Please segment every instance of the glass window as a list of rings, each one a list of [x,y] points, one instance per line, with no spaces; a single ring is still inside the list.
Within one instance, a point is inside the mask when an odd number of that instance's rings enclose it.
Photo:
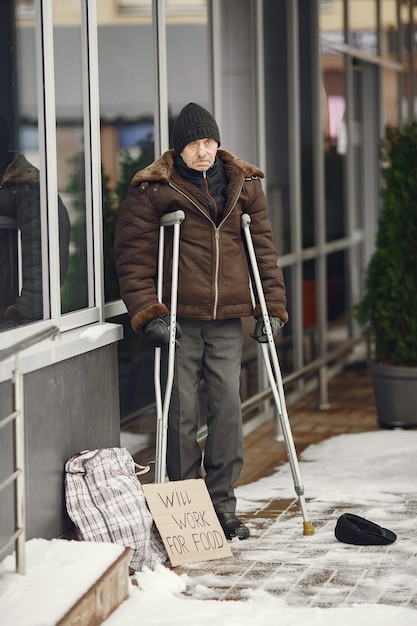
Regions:
[[[416,95],[417,75],[417,63],[412,61],[412,49],[413,47],[414,57],[417,46],[417,32],[416,28],[417,20],[417,6],[413,3],[412,14],[412,22],[410,25],[410,9],[409,2],[400,4],[401,39],[402,48],[400,52],[400,60],[403,66],[404,80],[404,84],[402,120],[406,122],[410,122],[417,119],[417,99]],[[414,76],[409,75],[412,67],[414,70]]]
[[[211,111],[210,94],[210,53],[207,6],[205,1],[199,3],[200,10],[197,17],[193,12],[180,11],[184,6],[184,2],[173,0],[169,4],[171,13],[167,13],[167,60],[168,94],[169,109],[171,118],[169,122],[174,122],[176,117],[182,108],[190,102],[195,102]],[[175,19],[169,16],[176,15]]]
[[[319,7],[319,26],[321,41],[324,45],[327,43],[331,45],[344,43],[344,0],[320,0]]]
[[[206,12],[206,0],[184,0],[180,1],[176,0],[166,0],[166,10],[167,14],[173,13],[176,14],[183,12],[190,16]],[[117,3],[119,12],[150,14],[151,10],[150,4],[148,0],[117,0]]]
[[[417,119],[417,64],[415,60],[414,63],[414,72],[413,91],[411,100],[412,104],[411,110],[412,109],[410,118],[415,122]],[[410,30],[409,38],[414,41],[414,59],[416,60],[417,41],[417,7],[414,3],[413,10],[412,25],[409,26],[409,32]],[[409,65],[405,70],[407,75],[409,72]],[[403,60],[404,67],[405,65],[405,57]]]
[[[349,25],[348,42],[350,45],[367,53],[375,55],[378,54],[377,25],[377,0],[349,0],[348,5],[348,27]]]
[[[289,320],[282,330],[278,339],[277,346],[281,370],[283,376],[295,370],[295,353],[294,353],[296,345],[294,334],[295,327],[294,329],[293,317],[291,313],[295,300],[295,296],[293,286],[294,269],[291,265],[283,268],[284,281],[286,286],[287,302],[287,307],[289,315]]]
[[[302,262],[302,313],[303,335],[303,361],[305,365],[318,357],[318,335],[317,331],[318,325],[318,303],[317,296],[318,288],[316,272],[316,261],[313,259]]]
[[[317,325],[317,310],[316,293],[317,289],[316,284],[316,269],[314,260],[308,260],[303,263],[303,328],[307,332],[312,329]]]
[[[322,113],[325,177],[326,227],[326,240],[330,241],[344,236],[345,213],[344,172],[344,164],[347,147],[346,104],[345,91],[345,57],[331,46],[332,42],[338,43],[335,33],[339,33],[340,40],[344,31],[343,20],[343,1],[338,2],[320,3],[320,35],[323,84],[322,89]],[[305,228],[304,240],[308,235]]]
[[[293,214],[289,194],[289,169],[288,148],[289,137],[288,110],[288,75],[289,69],[286,19],[285,9],[272,0],[265,2],[264,31],[265,94],[266,161],[267,168],[266,175],[268,210],[272,225],[275,241],[280,255],[291,253],[294,240],[293,221]]]
[[[155,67],[151,0],[129,1],[119,0],[112,9],[107,3],[97,3],[102,166],[103,180],[104,259],[105,263],[105,297],[107,304],[121,298],[114,265],[113,248],[114,230],[120,208],[125,198],[133,175],[155,159],[154,116],[157,106],[154,100],[154,71]],[[210,110],[209,36],[207,2],[196,2],[179,2],[171,1],[166,4],[166,20],[168,92],[170,127],[183,106],[193,100]],[[153,350],[143,345],[142,338],[131,330],[129,318],[125,313],[109,320],[122,324],[124,329],[124,340],[119,343],[120,403],[122,421],[141,414],[154,402],[152,371]],[[159,57],[158,62],[163,67],[166,60]]]
[[[65,4],[53,2],[54,40],[54,57],[55,77],[57,160],[58,192],[61,199],[60,210],[65,206],[71,220],[71,239],[68,269],[62,287],[62,312],[64,313],[94,306],[93,286],[93,277],[88,266],[88,252],[91,242],[88,235],[91,231],[91,211],[87,209],[86,181],[85,177],[86,165],[85,161],[86,143],[84,132],[84,116],[83,69],[81,27],[81,3],[75,2]],[[65,224],[60,224],[60,229],[65,228]]]
[[[348,303],[347,295],[349,292],[349,283],[347,275],[347,269],[349,265],[347,262],[347,254],[344,250],[327,255],[327,282],[326,286],[327,308],[328,330],[328,338],[327,347],[329,350],[348,337],[348,332],[346,315]]]
[[[398,73],[387,69],[382,70],[382,116],[383,126],[387,125],[398,126],[399,122],[399,78]]]
[[[323,132],[325,168],[326,233],[326,239],[330,241],[344,236],[345,227],[346,197],[344,190],[344,176],[345,170],[344,166],[347,150],[346,102],[345,95],[344,68],[345,60],[343,56],[329,50],[327,54],[322,54],[323,92]]]
[[[316,218],[315,195],[316,186],[314,180],[314,148],[313,143],[315,135],[314,130],[315,125],[312,87],[310,78],[311,66],[310,52],[311,48],[311,38],[303,35],[303,30],[300,29],[299,46],[300,74],[300,105],[301,127],[301,229],[302,246],[304,249],[314,246],[316,242]]]
[[[380,0],[380,15],[381,23],[380,34],[381,38],[380,43],[380,52],[382,56],[390,59],[397,60],[398,56],[398,29],[397,6],[397,0]]]
[[[44,173],[39,171],[41,161],[39,149],[39,115],[37,99],[37,83],[38,79],[36,57],[35,22],[28,6],[12,2],[2,5],[0,23],[0,61],[2,69],[2,86],[0,93],[0,330],[16,327],[48,316],[47,280],[45,260],[47,256],[46,219],[45,206],[41,204],[40,180]]]
[[[156,107],[154,100],[154,54],[151,0],[129,2],[121,1],[114,3],[97,2],[101,137],[102,201],[103,218],[105,303],[114,303],[120,299],[120,293],[113,251],[115,227],[120,208],[127,194],[130,182],[135,173],[154,161],[154,114]],[[122,313],[108,320],[123,325],[123,340],[118,343],[120,410],[122,424],[146,413],[149,407],[154,411],[153,359],[155,350],[143,345],[142,337],[133,332],[128,314]]]
[[[154,79],[153,38],[151,18],[152,0],[143,0],[135,3],[118,2],[119,9],[133,9],[133,5],[140,6],[142,12],[122,16],[106,3],[97,3],[99,71],[101,133],[101,144],[104,252],[105,290],[105,302],[117,301],[120,296],[113,255],[114,230],[120,207],[127,193],[130,182],[135,173],[154,160]]]
[[[27,17],[33,18],[35,15],[35,10],[34,8],[35,0],[16,0],[15,5],[15,13],[16,17],[21,18],[29,18]]]

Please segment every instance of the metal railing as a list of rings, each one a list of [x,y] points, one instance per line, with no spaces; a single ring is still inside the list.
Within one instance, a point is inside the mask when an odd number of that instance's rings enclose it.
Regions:
[[[20,574],[25,574],[26,568],[25,550],[26,530],[25,505],[25,456],[24,433],[24,396],[23,373],[18,364],[18,357],[21,351],[49,337],[55,338],[59,336],[59,328],[52,326],[34,334],[0,351],[0,361],[15,355],[15,365],[12,375],[13,411],[8,415],[0,420],[0,429],[13,422],[13,460],[14,470],[0,484],[0,494],[8,486],[14,483],[14,531],[0,547],[0,556],[15,545],[16,571]]]
[[[318,376],[318,388],[319,398],[318,407],[322,410],[326,410],[330,407],[328,399],[328,365],[332,362],[339,360],[345,355],[352,351],[354,347],[363,341],[363,336],[358,335],[343,342],[333,349],[313,360],[308,364],[283,378],[283,384],[286,388],[305,378],[309,375],[317,372]],[[242,404],[242,415],[259,407],[266,402],[271,400],[273,396],[272,388],[269,386],[243,401]],[[204,440],[207,435],[207,426],[202,426],[198,432],[198,441]],[[274,425],[276,436],[279,436],[279,423],[278,416],[275,410],[274,415]]]
[[[318,379],[317,386],[319,399],[318,406],[321,410],[329,409],[328,392],[328,367],[330,363],[339,361],[345,355],[352,351],[364,339],[360,334],[341,343],[323,355],[314,359],[305,366],[283,377],[283,384],[286,390],[301,380],[305,379],[310,375],[317,373]],[[242,411],[243,417],[273,399],[272,390],[269,386],[242,401]],[[151,403],[121,418],[121,429],[125,428],[130,424],[144,417],[153,417],[155,413],[155,402]],[[256,423],[263,421],[264,412],[258,412],[255,417],[249,417],[244,426],[250,425],[249,430],[251,431]],[[242,361],[242,365],[247,366],[258,357],[251,349]],[[207,426],[200,426],[197,436],[198,441],[204,440],[207,434]],[[273,413],[276,436],[279,437],[278,415]],[[269,419],[272,414],[273,408],[271,403],[268,412]]]

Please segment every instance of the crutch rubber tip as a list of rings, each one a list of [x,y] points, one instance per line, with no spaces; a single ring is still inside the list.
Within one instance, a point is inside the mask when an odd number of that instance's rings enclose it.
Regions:
[[[310,536],[314,534],[314,530],[313,525],[311,521],[308,521],[303,523],[303,535]]]

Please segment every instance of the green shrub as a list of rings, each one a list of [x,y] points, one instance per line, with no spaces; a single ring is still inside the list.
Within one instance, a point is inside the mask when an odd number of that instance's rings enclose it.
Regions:
[[[353,309],[357,320],[363,328],[371,344],[375,348],[375,361],[398,366],[417,366],[417,123],[401,128],[387,127],[385,137],[381,144],[381,155],[383,186],[382,191],[382,206],[376,243],[376,249],[370,260],[367,271],[363,300]]]

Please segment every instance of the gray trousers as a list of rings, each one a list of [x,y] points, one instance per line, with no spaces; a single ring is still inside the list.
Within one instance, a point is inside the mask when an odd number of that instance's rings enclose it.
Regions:
[[[242,327],[240,319],[205,321],[179,318],[183,336],[175,354],[175,368],[173,388],[169,414],[167,440],[167,472],[170,480],[180,480],[201,478],[203,464],[206,484],[216,512],[235,512],[236,500],[233,487],[239,476],[243,465],[243,445],[241,403],[239,390],[242,352]],[[200,446],[196,439],[199,423],[199,392],[201,380],[204,380],[208,399],[207,428],[208,434],[205,444],[203,459]],[[167,351],[163,349],[162,354],[166,366]]]

